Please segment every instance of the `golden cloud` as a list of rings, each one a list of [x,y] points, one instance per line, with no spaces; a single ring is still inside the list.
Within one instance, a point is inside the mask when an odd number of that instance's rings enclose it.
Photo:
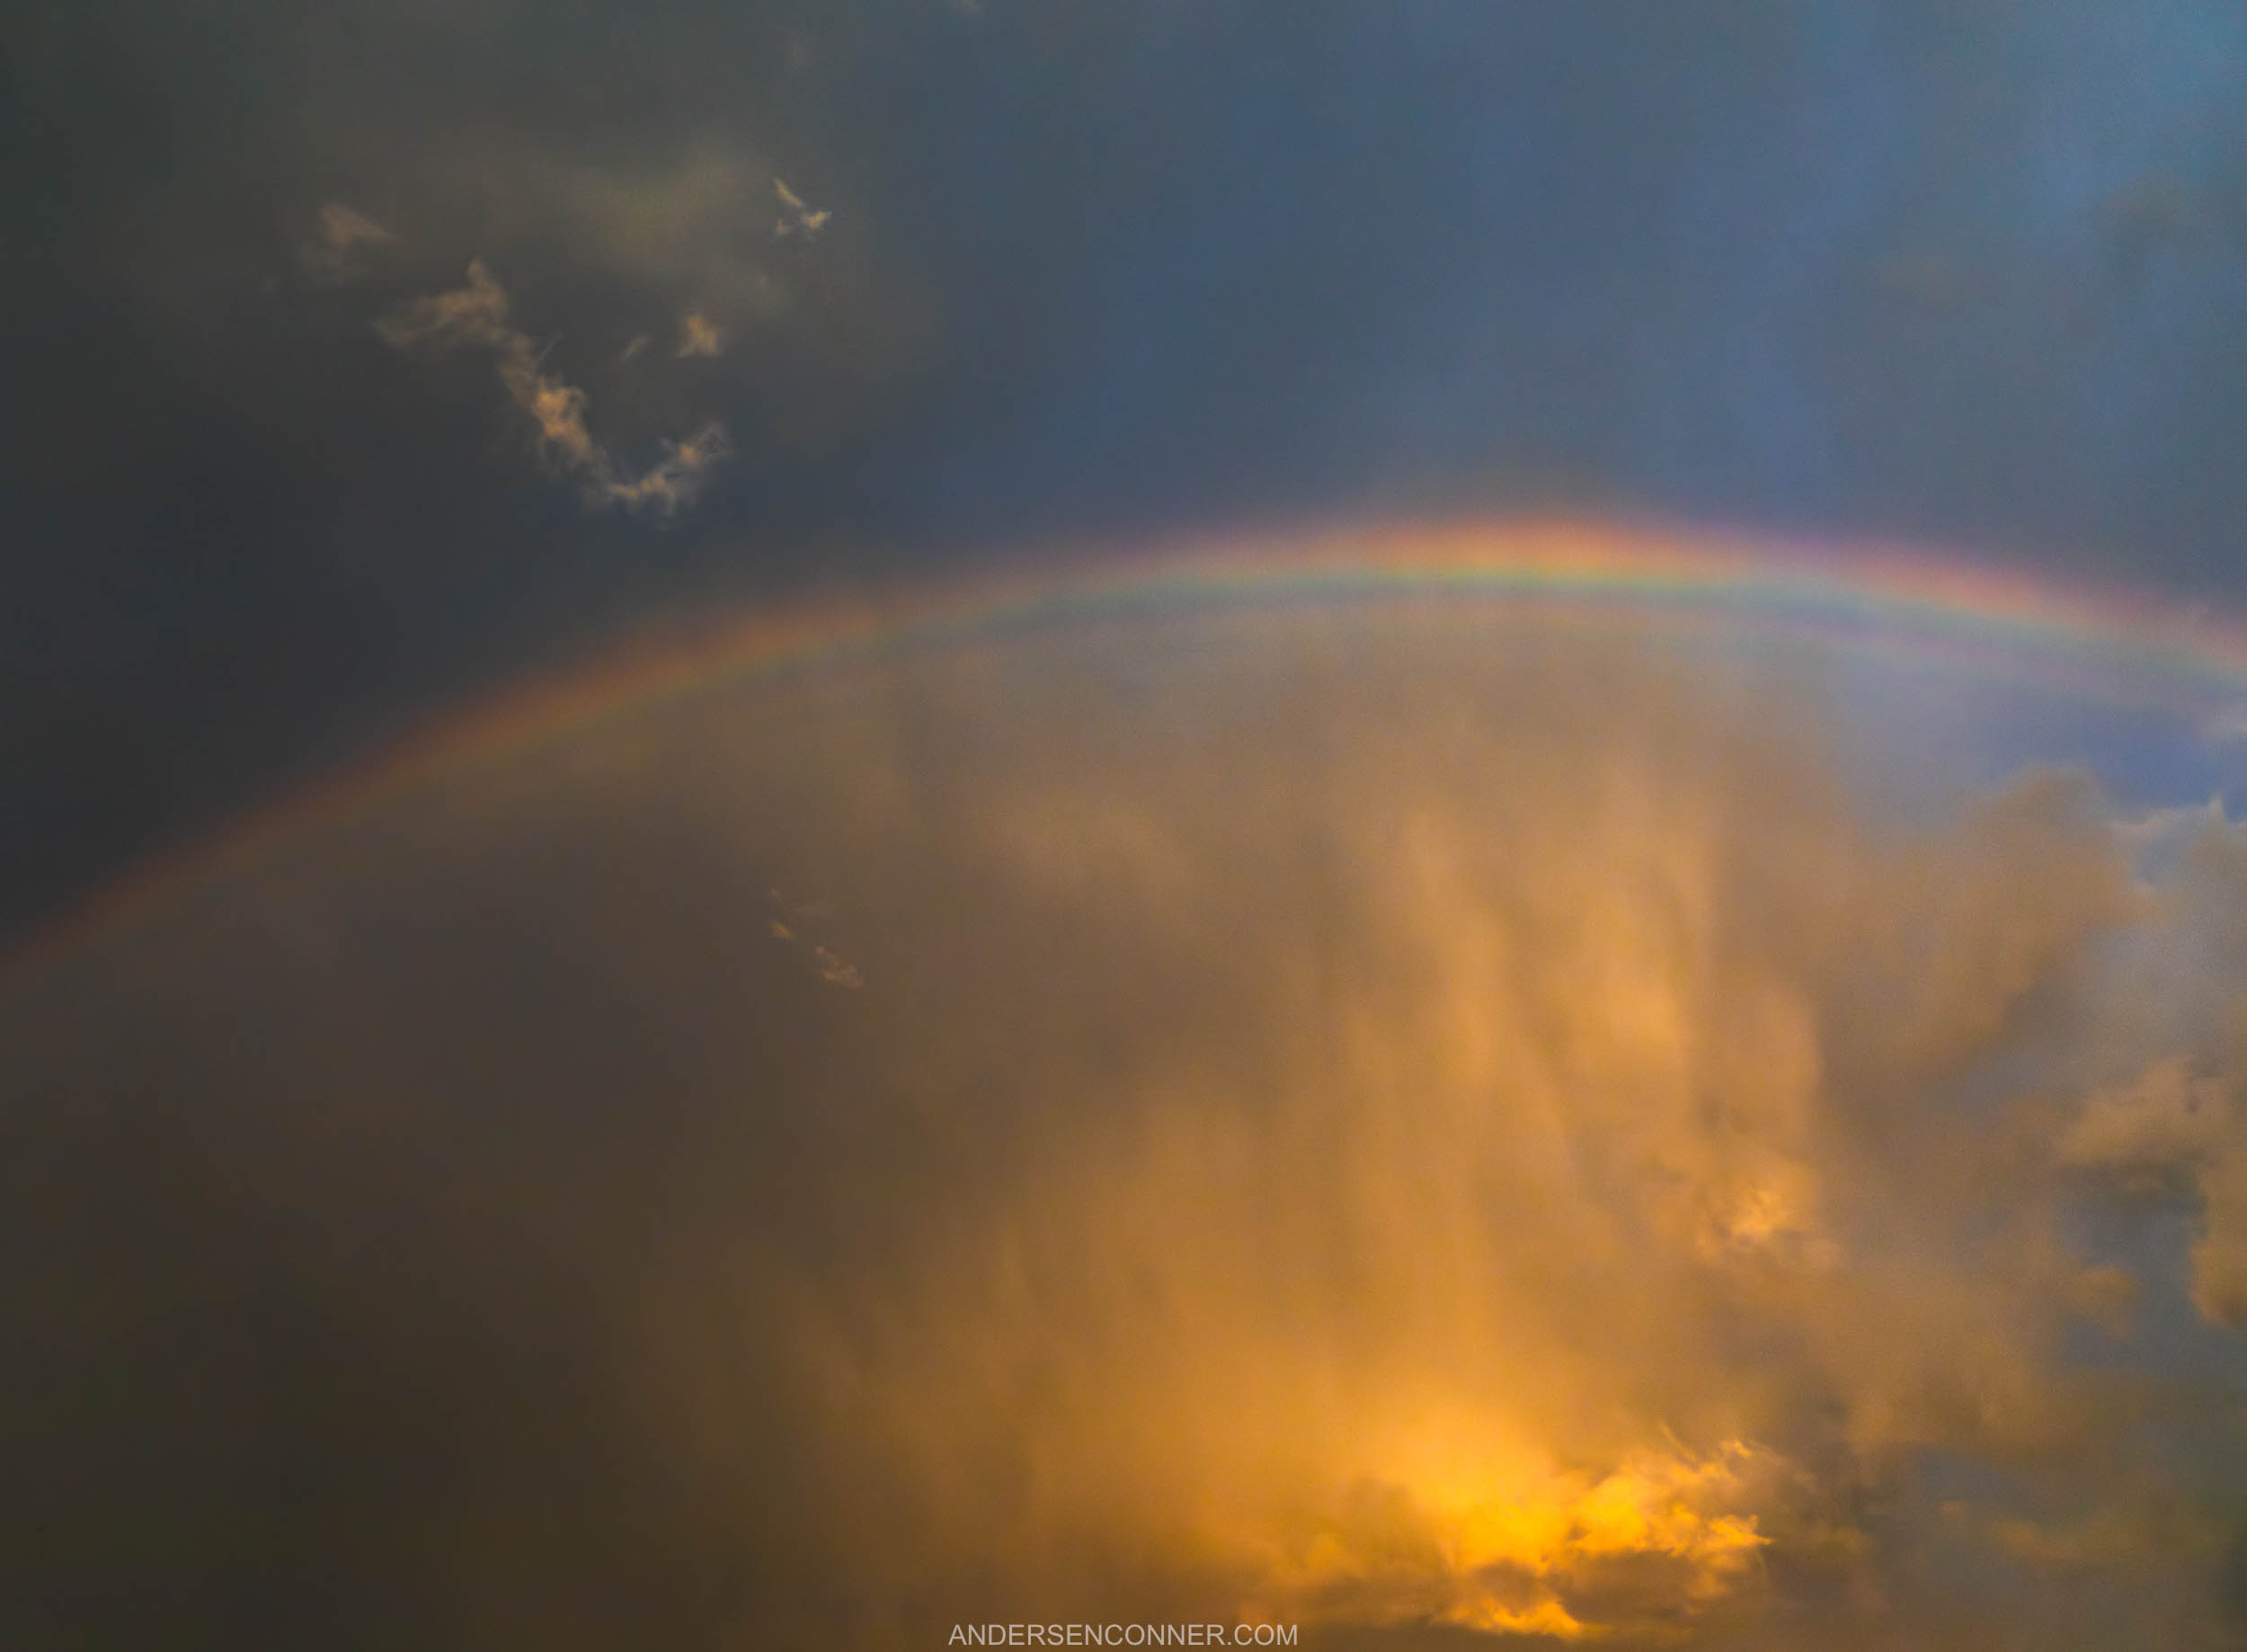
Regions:
[[[1635,1646],[2101,1645],[2152,1623],[2175,1646],[2217,1646],[2234,1434],[2210,1421],[2209,1373],[2163,1363],[2184,1311],[2230,1323],[2241,977],[2220,966],[2247,900],[2240,830],[2215,817],[2180,870],[2151,877],[2088,782],[2034,772],[1935,819],[1854,791],[1801,668],[1727,667],[1641,639],[1408,614],[1151,621],[968,653],[917,652],[616,725],[376,818],[230,889],[99,976],[103,1014],[10,1023],[11,1056],[157,1003],[226,1082],[204,1126],[257,1148],[228,1186],[271,1184],[281,1226],[359,1292],[362,1253],[511,1280],[463,1237],[509,1233],[597,1330],[613,1408],[591,1414],[660,1485],[686,1554],[771,1558],[712,1630],[876,1648],[939,1643],[951,1621],[1288,1621],[1336,1646],[1446,1633]],[[396,1142],[405,1186],[443,1165],[444,1223],[369,1254],[324,1235],[436,1219],[359,1196],[368,1136]],[[508,1556],[537,1555],[544,1503],[475,1550],[475,1586],[544,1622]],[[2131,1224],[2144,1168],[2194,1230]],[[267,1030],[234,1050],[213,1038],[253,1003]],[[134,1047],[86,1031],[83,1073]]]

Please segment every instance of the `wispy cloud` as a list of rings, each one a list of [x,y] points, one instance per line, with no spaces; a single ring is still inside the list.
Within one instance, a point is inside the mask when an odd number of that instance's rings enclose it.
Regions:
[[[545,373],[531,338],[511,324],[508,297],[488,268],[479,260],[470,262],[465,288],[423,297],[376,324],[378,333],[395,346],[475,347],[491,351],[497,358],[499,375],[513,401],[537,425],[543,449],[568,468],[593,475],[610,468],[585,425],[586,393]]]
[[[815,239],[831,217],[831,209],[813,209],[782,180],[777,177],[773,181],[775,191],[783,206],[783,216],[776,222],[775,234],[784,237],[799,232],[808,240]]]
[[[612,454],[591,436],[586,422],[587,394],[544,370],[543,358],[528,335],[512,323],[507,294],[482,260],[471,261],[464,288],[421,298],[375,324],[379,333],[395,347],[473,348],[489,351],[496,358],[499,376],[511,400],[536,425],[542,454],[579,479],[589,502],[671,513],[694,502],[707,471],[731,455],[730,442],[724,428],[713,422],[682,440],[665,441],[662,456],[636,476],[622,469]]]
[[[377,256],[397,244],[394,232],[353,208],[339,202],[328,202],[320,209],[313,233],[298,246],[298,261],[307,271],[323,280],[342,281],[365,273]]]

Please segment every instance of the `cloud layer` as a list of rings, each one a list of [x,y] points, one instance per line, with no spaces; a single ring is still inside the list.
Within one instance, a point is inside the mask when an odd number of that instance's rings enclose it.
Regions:
[[[138,1568],[208,1620],[284,1585],[244,1567],[277,1530],[338,1581],[306,1621],[408,1625],[422,1644],[941,1644],[953,1621],[1275,1619],[1333,1647],[1488,1638],[1735,1648],[2235,1644],[2242,1440],[2223,1397],[2238,1372],[2247,836],[2209,813],[2157,869],[2084,778],[2045,772],[1908,820],[1856,790],[1807,668],[1726,668],[1631,639],[1404,617],[1145,622],[713,695],[426,791],[236,875],[8,1006],[0,1031],[16,1177],[6,1301],[53,1384],[14,1398],[18,1448],[93,1578]],[[414,313],[418,328],[509,353],[504,311],[476,282]],[[123,1345],[145,1351],[109,1411],[130,1421],[111,1448],[63,1381]],[[173,1490],[125,1518],[130,1469],[186,1451]],[[299,1508],[254,1464],[327,1464]],[[21,1597],[60,1615],[80,1575],[59,1566]],[[227,1542],[133,1548],[171,1520]]]

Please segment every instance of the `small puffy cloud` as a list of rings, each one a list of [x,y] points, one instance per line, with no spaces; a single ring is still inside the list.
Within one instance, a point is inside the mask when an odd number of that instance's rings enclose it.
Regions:
[[[831,217],[830,209],[813,210],[783,180],[777,177],[773,181],[774,190],[783,207],[783,216],[776,222],[775,234],[782,237],[799,233],[807,240],[814,240]]]
[[[700,311],[691,310],[682,315],[679,324],[679,335],[675,355],[681,359],[692,357],[715,358],[722,352],[727,341],[725,332]]]
[[[695,501],[708,470],[731,456],[730,440],[721,425],[710,423],[684,440],[665,441],[662,455],[636,476],[622,470],[614,456],[591,435],[586,421],[586,392],[546,373],[532,339],[512,323],[507,294],[482,260],[474,260],[464,288],[419,298],[376,324],[379,334],[397,348],[477,348],[493,353],[508,395],[535,426],[542,453],[578,479],[589,502],[672,513]]]
[[[342,202],[330,202],[321,206],[314,231],[297,249],[300,264],[316,279],[339,282],[364,273],[377,256],[397,244],[395,234],[370,218]]]

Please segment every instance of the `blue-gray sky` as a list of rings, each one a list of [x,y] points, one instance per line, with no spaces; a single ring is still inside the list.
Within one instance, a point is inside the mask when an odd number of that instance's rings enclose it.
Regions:
[[[20,6],[6,27],[6,169],[18,217],[4,278],[18,428],[1,472],[0,763],[9,777],[0,918],[20,923],[151,848],[356,754],[479,688],[581,654],[642,617],[1042,547],[1339,515],[1610,509],[1840,539],[1866,534],[2234,601],[2247,347],[2247,17],[2221,4],[1250,4],[871,3],[155,4]],[[480,259],[544,382],[578,388],[601,472],[538,451],[483,338],[402,347],[375,324],[466,283]],[[715,422],[728,445],[686,509],[587,505],[589,477],[621,487]],[[715,329],[681,355],[689,312]]]

